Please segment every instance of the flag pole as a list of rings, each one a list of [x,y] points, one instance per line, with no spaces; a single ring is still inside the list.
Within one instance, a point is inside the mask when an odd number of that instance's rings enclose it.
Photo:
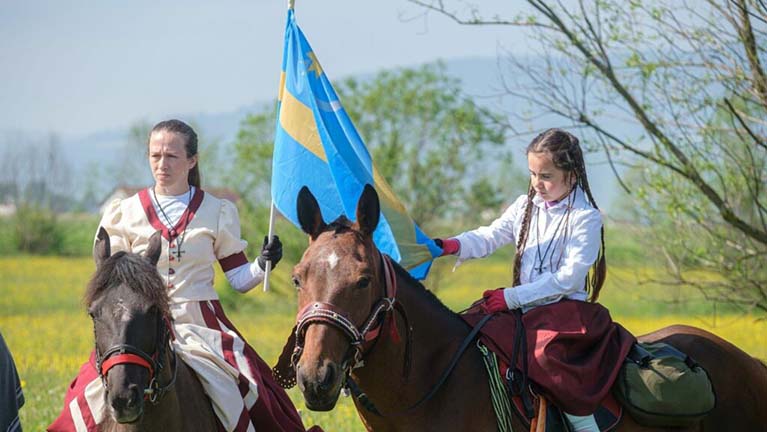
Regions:
[[[268,241],[272,241],[271,240],[273,233],[273,227],[274,223],[275,211],[274,199],[272,199],[270,209],[269,223],[268,236]],[[270,275],[272,267],[271,261],[267,261],[266,265],[265,274],[263,282],[263,291],[266,292],[269,290],[269,285]],[[290,10],[294,9],[295,0],[288,0],[288,9]]]
[[[267,242],[270,242],[272,240],[275,211],[274,201],[272,199],[270,210],[269,225],[268,234],[268,238]],[[265,274],[263,282],[263,291],[266,292],[269,290],[269,282],[272,265],[272,261],[267,261],[266,264]]]

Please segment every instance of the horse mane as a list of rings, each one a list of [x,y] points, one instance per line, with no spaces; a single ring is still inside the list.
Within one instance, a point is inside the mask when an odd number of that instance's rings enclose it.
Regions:
[[[88,284],[84,298],[84,303],[88,307],[106,291],[112,287],[124,284],[130,287],[133,291],[146,299],[152,304],[158,307],[165,317],[170,317],[169,306],[169,298],[163,282],[156,268],[148,260],[137,254],[119,251],[103,261],[94,274]]]
[[[392,262],[396,275],[410,285],[415,288],[437,308],[447,313],[452,317],[466,326],[469,326],[464,320],[460,318],[458,314],[449,308],[431,291],[426,288],[420,281],[416,279],[405,269],[398,263],[392,259]]]

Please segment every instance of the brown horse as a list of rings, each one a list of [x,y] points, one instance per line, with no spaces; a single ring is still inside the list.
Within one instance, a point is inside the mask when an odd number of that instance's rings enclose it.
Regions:
[[[156,269],[156,264],[161,252],[160,232],[153,234],[145,256],[122,252],[110,254],[109,237],[102,227],[99,232],[94,251],[97,270],[88,286],[85,301],[94,324],[96,361],[104,385],[106,406],[110,414],[99,428],[104,431],[187,431],[192,430],[217,431],[216,418],[209,401],[195,375],[183,362],[177,359],[171,339],[170,318],[167,291]]]
[[[310,237],[310,244],[292,274],[298,293],[299,321],[297,325],[296,350],[293,355],[297,382],[309,409],[323,411],[333,409],[349,374],[378,410],[376,414],[355,399],[360,416],[368,429],[378,431],[420,431],[433,430],[478,431],[497,430],[485,369],[479,351],[473,347],[465,352],[446,381],[431,397],[419,404],[435,385],[459,345],[471,330],[459,316],[450,310],[398,265],[393,265],[396,293],[387,290],[385,261],[371,239],[379,218],[379,201],[374,189],[367,185],[359,201],[355,224],[342,217],[330,224],[324,224],[317,201],[305,187],[298,196],[298,213],[302,228]],[[700,423],[687,431],[767,431],[767,413],[763,405],[767,397],[767,369],[758,361],[727,342],[707,332],[689,327],[673,326],[643,337],[647,341],[666,341],[691,355],[709,372],[718,397],[717,407]],[[663,430],[639,426],[627,414],[617,429],[621,431],[642,431]],[[516,431],[526,429],[516,417],[514,425]]]

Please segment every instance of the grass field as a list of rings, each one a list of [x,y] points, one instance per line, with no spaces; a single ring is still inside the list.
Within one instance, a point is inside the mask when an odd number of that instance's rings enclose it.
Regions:
[[[20,413],[25,430],[40,431],[59,413],[66,387],[92,348],[92,327],[80,301],[86,282],[94,268],[89,258],[30,257],[0,257],[0,329],[13,353],[22,379],[27,403]],[[610,309],[614,319],[638,335],[674,323],[683,323],[702,327],[725,338],[756,357],[767,359],[767,320],[757,321],[754,316],[736,314],[722,306],[716,307],[703,301],[695,292],[637,283],[653,274],[653,270],[612,267],[601,301]],[[223,287],[221,274],[217,278],[224,307],[232,320],[266,361],[273,364],[294,321],[295,301],[288,280],[288,265],[281,265],[274,274],[272,292],[264,293],[257,289],[243,296]],[[499,254],[496,258],[463,264],[455,273],[451,273],[452,262],[446,260],[434,268],[430,283],[436,285],[438,296],[452,309],[459,310],[467,306],[485,289],[509,284],[509,257]],[[328,431],[362,431],[362,426],[350,401],[344,397],[333,413],[315,413],[305,410],[299,393],[294,389],[289,394],[301,411],[306,425],[320,424]]]

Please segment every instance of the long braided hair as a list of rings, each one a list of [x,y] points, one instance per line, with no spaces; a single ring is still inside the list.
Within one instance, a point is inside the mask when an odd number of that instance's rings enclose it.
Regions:
[[[577,137],[561,129],[553,128],[541,133],[533,139],[526,149],[526,154],[546,152],[551,155],[554,166],[570,175],[575,175],[574,189],[578,185],[585,193],[589,202],[595,209],[599,209],[594,199],[588,182],[583,154]],[[521,262],[528,238],[534,198],[536,193],[531,182],[528,190],[526,207],[516,248],[513,272],[513,286],[521,285]],[[601,227],[601,244],[598,256],[589,275],[586,276],[586,289],[590,293],[589,300],[594,303],[597,299],[606,277],[606,269],[604,231],[604,227]]]

